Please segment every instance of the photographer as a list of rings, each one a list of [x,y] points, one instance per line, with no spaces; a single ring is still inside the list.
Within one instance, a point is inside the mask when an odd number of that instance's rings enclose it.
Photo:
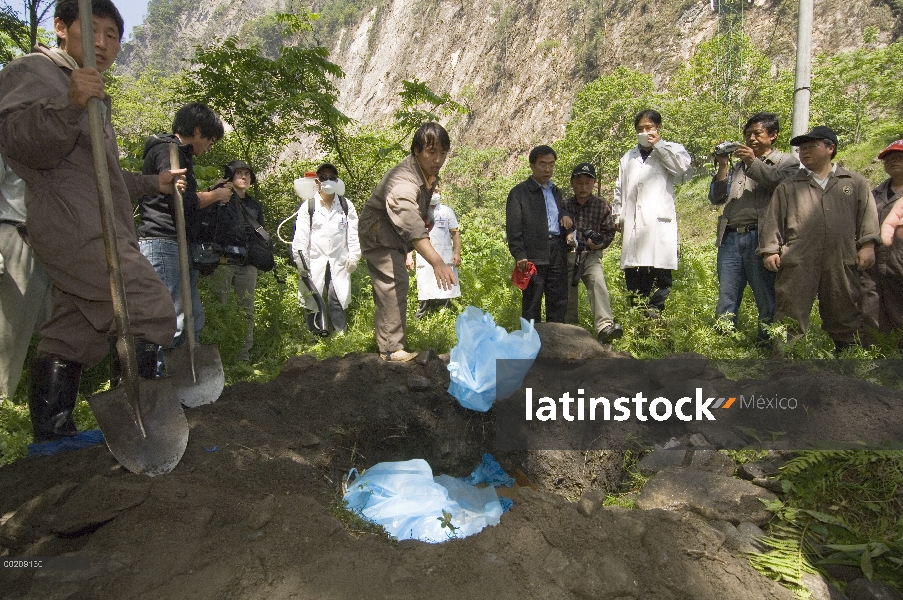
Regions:
[[[720,153],[716,148],[715,159],[718,168],[710,186],[709,199],[713,205],[725,205],[718,222],[716,243],[717,249],[717,271],[720,289],[716,312],[718,319],[728,314],[735,328],[745,287],[748,283],[755,298],[760,323],[771,323],[775,308],[774,274],[767,270],[756,253],[759,239],[759,230],[774,190],[780,182],[798,172],[799,163],[792,154],[782,152],[773,147],[779,131],[778,117],[772,113],[757,113],[748,119],[744,128],[745,144],[736,144],[736,149],[729,153]],[[759,341],[765,340],[765,335],[760,325],[758,332]],[[729,168],[731,154],[738,160]]]
[[[247,223],[245,216],[246,212],[259,223],[263,223],[264,218],[262,205],[247,193],[250,186],[256,184],[256,177],[250,166],[244,161],[234,160],[224,167],[224,184],[232,184],[232,196],[226,205],[216,205],[217,238],[223,249],[224,264],[219,267],[220,277],[220,301],[228,304],[230,291],[234,290],[247,322],[247,333],[243,344],[236,358],[238,362],[249,362],[249,352],[253,345],[254,317],[254,304],[258,271],[257,267],[247,263],[249,235],[254,235]]]
[[[571,185],[575,195],[564,201],[565,208],[572,217],[574,229],[567,234],[567,242],[571,249],[568,255],[568,299],[565,323],[578,323],[578,279],[582,280],[586,288],[593,315],[596,335],[600,343],[609,343],[623,335],[623,327],[613,321],[610,301],[601,260],[603,249],[609,246],[614,238],[616,227],[609,203],[591,193],[596,180],[595,166],[588,163],[580,163],[572,170]]]

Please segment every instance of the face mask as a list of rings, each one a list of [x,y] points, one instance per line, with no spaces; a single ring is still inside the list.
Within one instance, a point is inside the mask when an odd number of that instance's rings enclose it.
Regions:
[[[341,196],[344,195],[345,189],[345,183],[340,179],[336,181],[325,180],[320,183],[320,190],[324,193],[329,195],[336,194]]]
[[[437,192],[432,195],[430,205],[433,206],[437,206],[440,202],[441,197],[439,193]]]
[[[640,132],[636,134],[639,145],[645,148],[648,148],[652,146],[648,139],[649,132]]]

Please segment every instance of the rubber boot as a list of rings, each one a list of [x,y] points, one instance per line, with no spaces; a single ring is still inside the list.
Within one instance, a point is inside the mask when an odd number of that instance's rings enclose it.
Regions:
[[[73,413],[77,397],[82,368],[81,364],[63,360],[57,357],[48,355],[39,355],[32,360],[30,375],[30,390],[29,405],[34,435],[34,441],[38,443],[57,440],[77,435],[78,431],[74,422]]]
[[[158,354],[160,346],[146,341],[140,338],[135,338],[137,366],[139,377],[146,379],[154,379],[158,378]],[[110,389],[116,387],[121,383],[122,375],[122,366],[114,341],[111,345],[110,374]]]

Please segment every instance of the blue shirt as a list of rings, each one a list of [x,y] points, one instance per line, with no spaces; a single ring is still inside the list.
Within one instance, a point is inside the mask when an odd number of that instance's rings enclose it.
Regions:
[[[560,235],[559,218],[559,213],[557,204],[553,192],[554,183],[550,180],[546,186],[542,186],[537,182],[543,192],[546,207],[549,233],[553,235]]]

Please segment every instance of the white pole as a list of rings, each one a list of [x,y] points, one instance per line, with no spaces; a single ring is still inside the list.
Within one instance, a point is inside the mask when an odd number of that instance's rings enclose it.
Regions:
[[[792,116],[792,137],[806,133],[809,128],[809,114],[811,71],[813,8],[814,0],[800,0],[798,20],[797,50]]]

